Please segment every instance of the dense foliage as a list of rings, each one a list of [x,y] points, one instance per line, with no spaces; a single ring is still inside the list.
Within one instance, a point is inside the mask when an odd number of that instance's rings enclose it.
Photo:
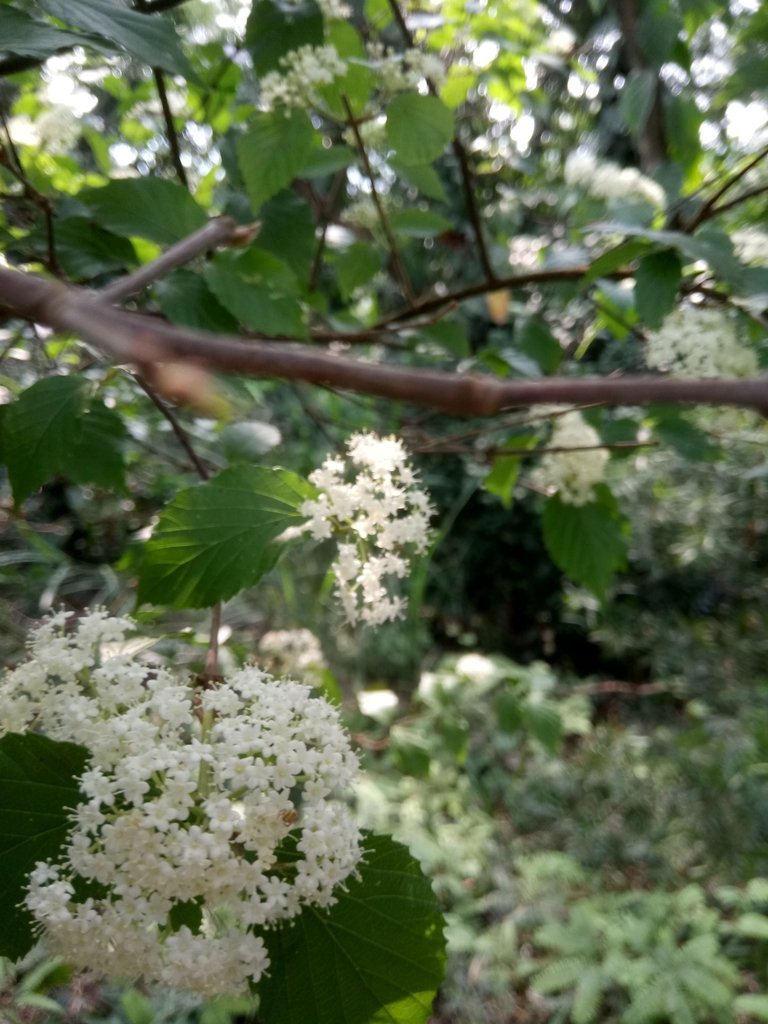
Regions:
[[[0,539],[0,650],[11,671],[0,685],[0,954],[7,957],[0,1013],[10,1019],[259,1021],[266,1024],[558,1021],[684,1024],[768,1019],[766,599],[766,310],[768,299],[766,10],[756,2],[695,0],[447,0],[0,0],[0,483],[5,531]]]

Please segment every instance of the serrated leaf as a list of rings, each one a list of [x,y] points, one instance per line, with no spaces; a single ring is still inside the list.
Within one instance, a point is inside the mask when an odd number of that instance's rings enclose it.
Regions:
[[[276,564],[285,547],[274,540],[289,527],[304,522],[299,510],[304,500],[312,496],[313,490],[303,479],[287,470],[239,466],[226,470],[211,480],[180,492],[164,510],[147,545],[139,579],[138,604],[150,602],[178,607],[206,607],[231,597],[239,591],[254,584]]]
[[[308,280],[316,249],[315,224],[309,205],[304,199],[290,191],[284,191],[264,204],[259,215],[261,225],[258,236],[258,248],[272,254],[289,266],[294,277],[303,282]]]
[[[386,131],[388,143],[396,152],[398,160],[407,165],[427,164],[441,155],[454,134],[454,118],[450,109],[438,97],[408,93],[394,98],[388,105]]]
[[[221,304],[210,289],[201,275],[185,269],[180,269],[171,274],[164,280],[155,285],[154,294],[163,313],[174,323],[209,331],[235,334],[237,329],[237,321]]]
[[[596,1018],[602,1001],[605,982],[602,970],[598,967],[588,967],[583,972],[578,980],[575,988],[571,1014],[572,1024],[591,1024]]]
[[[95,221],[102,227],[124,236],[136,236],[148,239],[160,245],[169,245],[187,236],[204,225],[207,219],[205,212],[182,186],[170,181],[155,177],[112,180],[107,186],[80,191],[78,197],[90,210]]]
[[[663,251],[651,253],[642,258],[635,275],[635,303],[638,315],[641,321],[651,328],[659,328],[665,317],[675,308],[682,270],[680,258],[675,251],[668,249]]]
[[[257,249],[250,249],[243,253],[231,251],[219,253],[205,268],[205,280],[218,300],[238,321],[252,330],[271,335],[295,337],[303,337],[307,333],[304,313],[297,294],[298,284],[292,270],[285,262],[270,254]]]
[[[22,11],[8,6],[1,6],[0,11],[0,52],[12,53],[19,56],[38,58],[46,58],[56,52],[78,45],[87,45],[90,41],[87,36],[55,28],[48,23],[37,21]]]
[[[289,185],[305,164],[311,150],[314,134],[309,117],[301,110],[287,115],[279,111],[271,112],[258,112],[250,119],[248,130],[238,141],[237,148],[239,164],[253,211],[257,212],[264,202]]]
[[[422,238],[430,237],[452,229],[452,223],[442,216],[430,211],[412,208],[393,211],[389,218],[391,227],[396,233],[407,237]]]
[[[78,439],[60,466],[60,472],[70,480],[83,484],[91,484],[111,490],[125,490],[125,470],[123,448],[127,432],[121,416],[114,410],[109,408],[99,399],[93,399],[83,417],[81,431]]]
[[[85,749],[70,743],[60,743],[38,735],[8,733],[0,739],[0,921],[0,954],[15,960],[27,953],[36,940],[30,914],[18,906],[24,895],[29,874],[38,862],[57,859],[70,831],[69,811],[82,801],[83,797],[75,781],[85,768],[89,755]]]
[[[323,17],[319,6],[311,0],[295,2],[288,0],[254,0],[246,27],[245,41],[252,58],[255,72],[259,76],[277,68],[281,57],[304,45],[322,45],[324,33]]]
[[[541,702],[529,702],[523,704],[521,710],[523,725],[530,735],[536,740],[550,753],[555,753],[559,747],[563,732],[563,726],[561,717],[557,709],[553,705]]]
[[[615,508],[605,501],[596,500],[582,506],[565,504],[557,494],[547,501],[543,517],[543,536],[546,547],[555,564],[574,580],[584,584],[602,598],[615,571],[625,564],[626,542],[622,522]]]
[[[642,130],[646,122],[652,106],[657,87],[658,77],[657,72],[652,69],[635,70],[631,71],[619,95],[619,112],[631,133],[637,136]]]
[[[56,253],[58,261],[69,277],[76,281],[90,279],[109,272],[122,271],[137,263],[135,251],[129,241],[112,233],[84,218],[75,217],[59,220],[56,224]]]
[[[768,916],[753,912],[742,914],[733,925],[733,931],[746,937],[763,940],[768,940]]]
[[[640,255],[649,250],[649,243],[643,239],[634,239],[624,242],[610,249],[595,259],[582,279],[582,284],[585,286],[627,264],[631,263]]]
[[[557,993],[573,987],[579,979],[588,965],[588,961],[581,957],[572,957],[555,961],[545,967],[533,977],[531,988],[542,994]]]
[[[189,76],[191,69],[181,47],[173,21],[162,14],[144,15],[131,10],[113,0],[38,0],[39,5],[49,14],[76,28],[102,37],[152,66],[185,76]]]
[[[363,242],[356,242],[345,249],[334,254],[333,262],[342,295],[345,299],[349,298],[354,290],[360,286],[369,282],[374,275],[381,269],[382,261],[380,250],[374,246]]]
[[[681,411],[673,407],[653,407],[648,411],[655,420],[654,432],[658,438],[688,459],[700,461],[715,461],[723,456],[723,449],[712,442],[709,436],[692,423]]]
[[[448,202],[448,198],[443,185],[437,173],[431,164],[415,164],[409,165],[396,159],[391,161],[392,169],[410,185],[414,187],[425,196],[440,202]]]
[[[83,415],[91,386],[85,378],[73,375],[66,377],[53,377],[42,380],[28,388],[8,407],[3,423],[3,447],[15,503],[20,502],[62,470],[80,438],[83,427]]]
[[[563,349],[543,319],[535,316],[528,318],[522,326],[515,339],[516,345],[521,351],[536,361],[546,375],[553,373],[559,368],[564,354]]]
[[[327,912],[306,908],[293,924],[267,933],[265,938],[272,963],[277,966],[259,985],[259,1017],[269,1024],[425,1024],[444,969],[443,921],[429,881],[407,849],[387,836],[367,836],[364,842],[365,855],[357,877],[340,893],[338,903]]]
[[[502,732],[513,734],[519,731],[523,723],[523,717],[521,704],[518,698],[507,690],[498,695],[494,702],[494,710],[496,715],[498,727]]]
[[[762,1021],[768,1021],[768,995],[763,993],[757,994],[750,993],[737,995],[733,1003],[733,1008],[736,1014]]]

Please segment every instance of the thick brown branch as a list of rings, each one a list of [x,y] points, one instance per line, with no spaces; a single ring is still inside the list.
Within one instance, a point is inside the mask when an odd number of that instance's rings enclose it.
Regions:
[[[638,31],[638,23],[642,10],[642,0],[614,0],[614,7],[624,41],[629,62],[634,71],[652,73],[655,77],[652,101],[645,121],[638,133],[638,150],[642,169],[648,173],[667,161],[667,144],[664,127],[664,115],[662,103],[662,85],[659,72],[641,46]]]
[[[74,333],[119,361],[142,367],[165,362],[187,362],[208,368],[254,376],[308,382],[438,409],[457,416],[492,416],[506,409],[548,403],[594,403],[604,405],[641,405],[653,403],[730,405],[754,408],[768,415],[768,378],[761,377],[751,380],[680,380],[657,377],[547,378],[530,381],[503,380],[489,376],[429,370],[416,370],[354,360],[299,344],[251,342],[175,327],[136,313],[128,313],[111,307],[83,290],[11,270],[0,270],[0,304],[8,314],[47,325],[57,331]]]
[[[200,229],[169,248],[154,260],[144,265],[134,272],[119,279],[99,291],[100,298],[111,303],[121,302],[139,293],[151,284],[191,261],[201,254],[218,246],[238,241],[241,234],[249,232],[248,237],[253,237],[256,227],[245,228],[239,227],[230,217],[219,217],[209,221]]]

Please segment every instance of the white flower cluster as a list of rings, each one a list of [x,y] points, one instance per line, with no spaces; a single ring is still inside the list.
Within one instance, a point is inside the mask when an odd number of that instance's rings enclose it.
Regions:
[[[548,446],[555,448],[570,448],[574,451],[552,452],[546,453],[532,475],[533,482],[551,494],[557,493],[564,503],[579,506],[587,504],[592,498],[593,486],[603,480],[605,467],[609,459],[609,453],[603,449],[590,447],[601,444],[598,432],[586,422],[578,411],[570,411],[556,416]]]
[[[572,186],[581,188],[597,198],[608,200],[641,200],[656,208],[664,208],[666,201],[665,192],[659,184],[635,168],[623,168],[612,162],[599,163],[592,154],[577,151],[570,154],[566,161],[564,174],[566,183]]]
[[[438,88],[446,79],[446,69],[440,58],[417,48],[409,48],[401,52],[389,52],[380,43],[370,43],[367,48],[365,60],[345,61],[333,45],[314,46],[305,45],[291,51],[279,60],[279,70],[269,72],[260,81],[260,97],[262,105],[268,109],[279,107],[304,109],[308,106],[321,104],[318,89],[331,84],[348,72],[350,63],[367,64],[375,73],[377,87],[388,95],[410,90],[417,90],[427,78]]]
[[[335,709],[300,683],[277,681],[255,668],[246,668],[221,684],[203,690],[180,682],[162,667],[149,667],[118,651],[133,623],[95,611],[82,618],[74,631],[66,632],[64,614],[55,615],[32,634],[29,660],[7,675],[0,688],[0,720],[4,731],[35,729],[57,740],[73,741],[88,748],[92,757],[79,782],[85,800],[73,811],[71,831],[60,863],[38,863],[30,878],[26,904],[43,930],[51,949],[75,966],[118,978],[135,978],[203,996],[244,993],[270,963],[260,929],[294,917],[305,904],[327,907],[335,902],[334,890],[353,873],[360,856],[359,832],[350,810],[334,795],[354,782],[359,768]]]
[[[332,45],[318,46],[304,45],[290,52],[280,59],[279,66],[284,70],[268,72],[260,81],[260,98],[263,105],[270,109],[277,107],[304,109],[319,102],[317,89],[330,84],[347,73],[347,65]]]
[[[731,236],[737,256],[742,263],[749,265],[768,266],[768,233],[756,228],[751,227],[735,230]]]
[[[429,543],[429,519],[433,510],[410,465],[402,443],[394,437],[381,438],[367,432],[352,435],[347,444],[348,459],[330,457],[308,477],[319,490],[318,498],[304,502],[301,513],[309,518],[307,528],[315,539],[337,538],[338,552],[333,567],[338,595],[347,619],[352,624],[362,621],[375,626],[404,614],[405,599],[392,593],[394,581],[408,576],[410,553],[424,553]]]
[[[707,378],[753,377],[758,371],[758,363],[755,351],[745,347],[739,340],[736,323],[728,314],[720,309],[689,305],[680,307],[670,314],[659,329],[648,333],[647,339],[646,360],[649,366],[678,377]]]
[[[367,50],[368,60],[376,73],[377,84],[384,92],[389,94],[418,89],[423,81],[429,80],[438,88],[444,83],[446,76],[446,68],[442,60],[436,55],[417,48],[409,48],[401,52],[387,51],[381,43],[370,43]]]

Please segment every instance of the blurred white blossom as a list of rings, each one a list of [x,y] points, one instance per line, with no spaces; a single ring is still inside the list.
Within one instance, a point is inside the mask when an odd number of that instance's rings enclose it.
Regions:
[[[615,199],[622,200],[638,199],[658,208],[664,208],[666,201],[665,192],[659,184],[635,168],[623,168],[610,161],[598,162],[592,154],[575,151],[566,160],[564,175],[567,184],[580,188],[597,198],[609,200]]]
[[[576,506],[586,505],[592,498],[594,485],[602,481],[609,454],[604,448],[594,448],[602,442],[596,430],[587,423],[578,411],[570,411],[560,415],[555,419],[548,447],[574,449],[573,451],[551,452],[544,454],[539,464],[532,474],[532,482],[550,494],[558,494],[563,502]]]
[[[319,101],[318,89],[332,84],[336,79],[346,74],[348,65],[339,55],[335,47],[331,45],[317,46],[305,45],[291,51],[279,60],[281,70],[269,72],[260,80],[260,102],[269,109],[280,107],[304,109],[307,105],[317,105]]]
[[[309,518],[307,528],[315,539],[335,538],[337,545],[337,555],[332,568],[336,581],[336,590],[347,619],[352,624],[362,621],[374,625],[399,617],[405,612],[405,599],[394,593],[394,582],[409,575],[411,555],[425,551],[429,543],[429,520],[432,510],[427,495],[420,487],[402,444],[396,437],[381,438],[372,434],[360,433],[352,436],[347,445],[347,458],[330,457],[308,478],[319,490],[318,498],[304,502],[301,513]]]
[[[737,256],[742,263],[763,266],[768,266],[768,233],[756,228],[751,227],[736,230],[732,233],[731,238]]]
[[[144,665],[126,653],[108,654],[122,644],[133,623],[95,611],[82,618],[76,629],[67,633],[64,613],[53,616],[32,634],[29,660],[7,675],[0,686],[0,719],[3,731],[38,730],[53,738],[87,746],[92,757],[78,782],[85,799],[72,813],[72,827],[60,862],[38,864],[30,876],[26,905],[42,929],[50,949],[75,966],[124,980],[137,978],[204,997],[245,992],[270,964],[259,929],[295,917],[306,904],[327,907],[336,902],[335,890],[354,872],[360,856],[358,828],[350,810],[336,797],[354,783],[359,768],[335,708],[300,683],[276,680],[255,668],[246,668],[218,685],[197,690],[161,667]],[[181,928],[173,915],[182,908],[190,915]]]
[[[739,338],[736,322],[728,313],[720,309],[689,305],[679,307],[668,316],[658,330],[648,332],[647,340],[646,359],[649,366],[678,377],[707,378],[749,377],[758,373],[758,363],[755,351],[744,346]]]

